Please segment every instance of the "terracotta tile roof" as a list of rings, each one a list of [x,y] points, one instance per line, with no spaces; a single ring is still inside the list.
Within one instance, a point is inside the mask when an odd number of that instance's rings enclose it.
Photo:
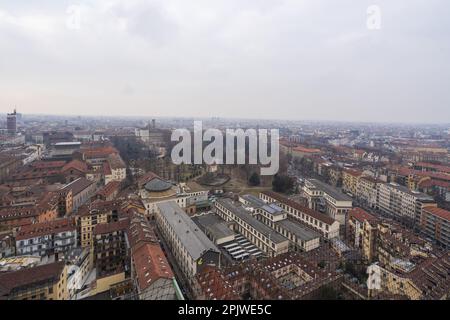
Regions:
[[[110,155],[109,155],[107,160],[109,164],[111,169],[119,169],[126,168],[126,166],[119,154],[112,154]]]
[[[450,166],[441,165],[437,164],[428,163],[424,162],[419,162],[414,165],[416,166],[426,168],[431,168],[441,172],[448,173],[450,173]]]
[[[103,173],[106,177],[106,175],[111,175],[112,173],[111,168],[108,162],[104,162],[102,168],[103,166]]]
[[[157,280],[163,278],[168,279],[172,279],[174,276],[169,264],[163,252],[158,244],[153,244],[147,243],[147,244],[140,246],[135,250],[133,250],[132,257],[134,264],[137,277],[138,286],[141,291],[144,290]]]
[[[441,299],[446,296],[450,290],[450,257],[448,252],[440,257],[428,258],[407,275],[420,290],[423,296],[422,299],[430,299],[434,300]]]
[[[32,238],[41,236],[54,234],[62,232],[71,231],[76,231],[76,226],[73,218],[64,218],[47,222],[33,224],[22,227],[16,236],[16,240],[20,240]]]
[[[121,183],[118,181],[111,181],[106,185],[103,188],[97,192],[97,195],[105,197],[107,197],[109,196],[118,190]]]
[[[361,208],[357,207],[355,207],[349,211],[349,217],[353,217],[360,221],[360,222],[364,222],[366,220],[370,222],[372,221],[376,221],[378,220],[377,218]]]
[[[32,217],[36,217],[38,216],[38,212],[35,206],[22,206],[20,207],[14,207],[4,208],[0,209],[0,221],[5,220],[9,220],[21,218]]]
[[[147,172],[142,176],[138,178],[138,184],[140,185],[144,185],[148,182],[155,178],[159,178],[159,176],[152,172]]]
[[[38,161],[37,162],[33,162],[30,166],[35,169],[41,169],[58,168],[62,168],[67,163],[64,161]]]
[[[79,178],[66,185],[63,189],[64,190],[72,190],[72,195],[74,196],[78,194],[89,187],[93,184],[93,182],[83,177],[82,177],[80,178]]]
[[[450,182],[447,182],[438,180],[430,179],[426,179],[428,180],[421,181],[418,186],[421,188],[427,188],[436,186],[439,187],[446,188],[450,190]]]
[[[200,291],[206,296],[203,298],[211,300],[215,299],[220,300],[236,300],[241,299],[239,295],[233,288],[229,281],[230,272],[224,275],[222,271],[215,267],[207,266],[200,272],[196,276],[200,289]]]
[[[85,157],[86,158],[106,158],[108,155],[113,154],[117,154],[118,150],[115,148],[111,146],[107,146],[103,147],[99,147],[85,148],[81,149],[81,151]]]
[[[155,233],[153,227],[149,223],[146,218],[146,217],[132,210],[127,214],[130,218],[130,223],[127,231],[128,239],[132,248],[134,248],[143,243],[158,243],[158,239]]]
[[[310,148],[305,147],[301,146],[296,146],[298,147],[295,147],[291,150],[305,153],[320,153],[321,151],[320,149]]]
[[[358,170],[352,169],[344,169],[344,172],[351,175],[355,177],[358,177],[362,175],[362,172]]]
[[[124,231],[128,228],[129,224],[129,219],[127,218],[115,222],[107,223],[102,223],[98,224],[95,226],[93,231],[94,235],[104,234],[108,234],[113,232],[122,230]]]
[[[425,207],[423,210],[431,214],[446,220],[449,221],[450,221],[450,211],[441,208],[435,207]]]
[[[88,171],[88,167],[87,164],[77,159],[75,159],[66,164],[62,169],[62,172],[65,172],[71,169],[74,169],[79,171],[85,173]]]
[[[433,179],[442,180],[450,182],[450,174],[443,173],[439,172],[431,172],[429,171],[427,172],[419,170],[415,170],[410,168],[404,167],[394,167],[394,170],[396,170],[398,175],[407,176],[411,175],[415,175],[425,177],[429,177]]]
[[[80,207],[77,213],[78,216],[85,216],[93,214],[104,213],[110,212],[110,211],[119,209],[121,204],[120,202],[115,200],[107,201],[96,200],[88,204],[86,204]]]
[[[47,281],[57,282],[65,266],[65,262],[56,262],[52,263],[12,272],[9,272],[0,274],[0,297],[9,295],[14,289],[18,289],[42,282]]]

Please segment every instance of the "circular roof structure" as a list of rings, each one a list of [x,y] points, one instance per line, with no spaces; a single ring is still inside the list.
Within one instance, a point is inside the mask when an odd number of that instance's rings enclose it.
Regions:
[[[165,191],[171,188],[172,186],[172,184],[155,177],[155,178],[145,184],[144,188],[148,191],[151,192],[160,192]]]

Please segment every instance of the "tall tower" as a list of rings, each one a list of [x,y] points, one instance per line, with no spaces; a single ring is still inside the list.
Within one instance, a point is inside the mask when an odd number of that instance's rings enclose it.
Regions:
[[[17,130],[17,113],[15,108],[13,113],[8,113],[7,116],[7,130],[9,134],[14,135],[16,134]]]

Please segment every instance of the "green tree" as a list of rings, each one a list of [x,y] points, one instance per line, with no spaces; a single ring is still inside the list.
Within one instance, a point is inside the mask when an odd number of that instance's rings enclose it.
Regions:
[[[250,177],[248,181],[250,186],[256,186],[260,185],[261,181],[260,180],[260,175],[259,177],[258,173],[254,172]]]
[[[276,174],[273,179],[272,184],[272,189],[277,192],[284,193],[286,193],[291,192],[294,186],[294,179],[286,175],[278,174]]]

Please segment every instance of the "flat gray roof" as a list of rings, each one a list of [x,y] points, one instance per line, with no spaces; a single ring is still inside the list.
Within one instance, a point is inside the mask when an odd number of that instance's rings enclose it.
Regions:
[[[188,215],[173,201],[167,201],[169,202],[158,203],[156,204],[159,209],[161,214],[165,217],[180,240],[181,241],[191,257],[195,260],[199,259],[203,254],[209,250],[219,252],[219,251],[212,241],[205,235]]]
[[[240,197],[249,202],[254,207],[261,207],[267,204],[261,199],[251,194],[246,194],[241,196]]]
[[[283,214],[283,210],[281,207],[274,203],[270,203],[272,204],[267,204],[260,208],[272,215],[281,215]]]
[[[316,179],[308,179],[307,181],[313,184],[314,186],[338,201],[352,201],[352,199],[348,196],[332,186],[325,183]]]
[[[286,219],[275,223],[276,224],[292,233],[296,235],[296,237],[304,241],[309,241],[320,237],[319,234],[312,230],[301,225],[301,224]]]
[[[192,218],[195,222],[201,226],[206,230],[207,230],[213,235],[215,239],[218,239],[231,236],[235,234],[227,225],[222,219],[215,214],[211,213],[211,214],[204,215]]]
[[[217,200],[217,201],[229,210],[233,212],[236,216],[248,224],[252,226],[255,230],[263,235],[268,238],[275,243],[281,243],[288,240],[288,239],[278,233],[274,230],[263,223],[259,221],[255,218],[246,210],[242,206],[238,206],[234,205],[231,199],[226,198]]]

